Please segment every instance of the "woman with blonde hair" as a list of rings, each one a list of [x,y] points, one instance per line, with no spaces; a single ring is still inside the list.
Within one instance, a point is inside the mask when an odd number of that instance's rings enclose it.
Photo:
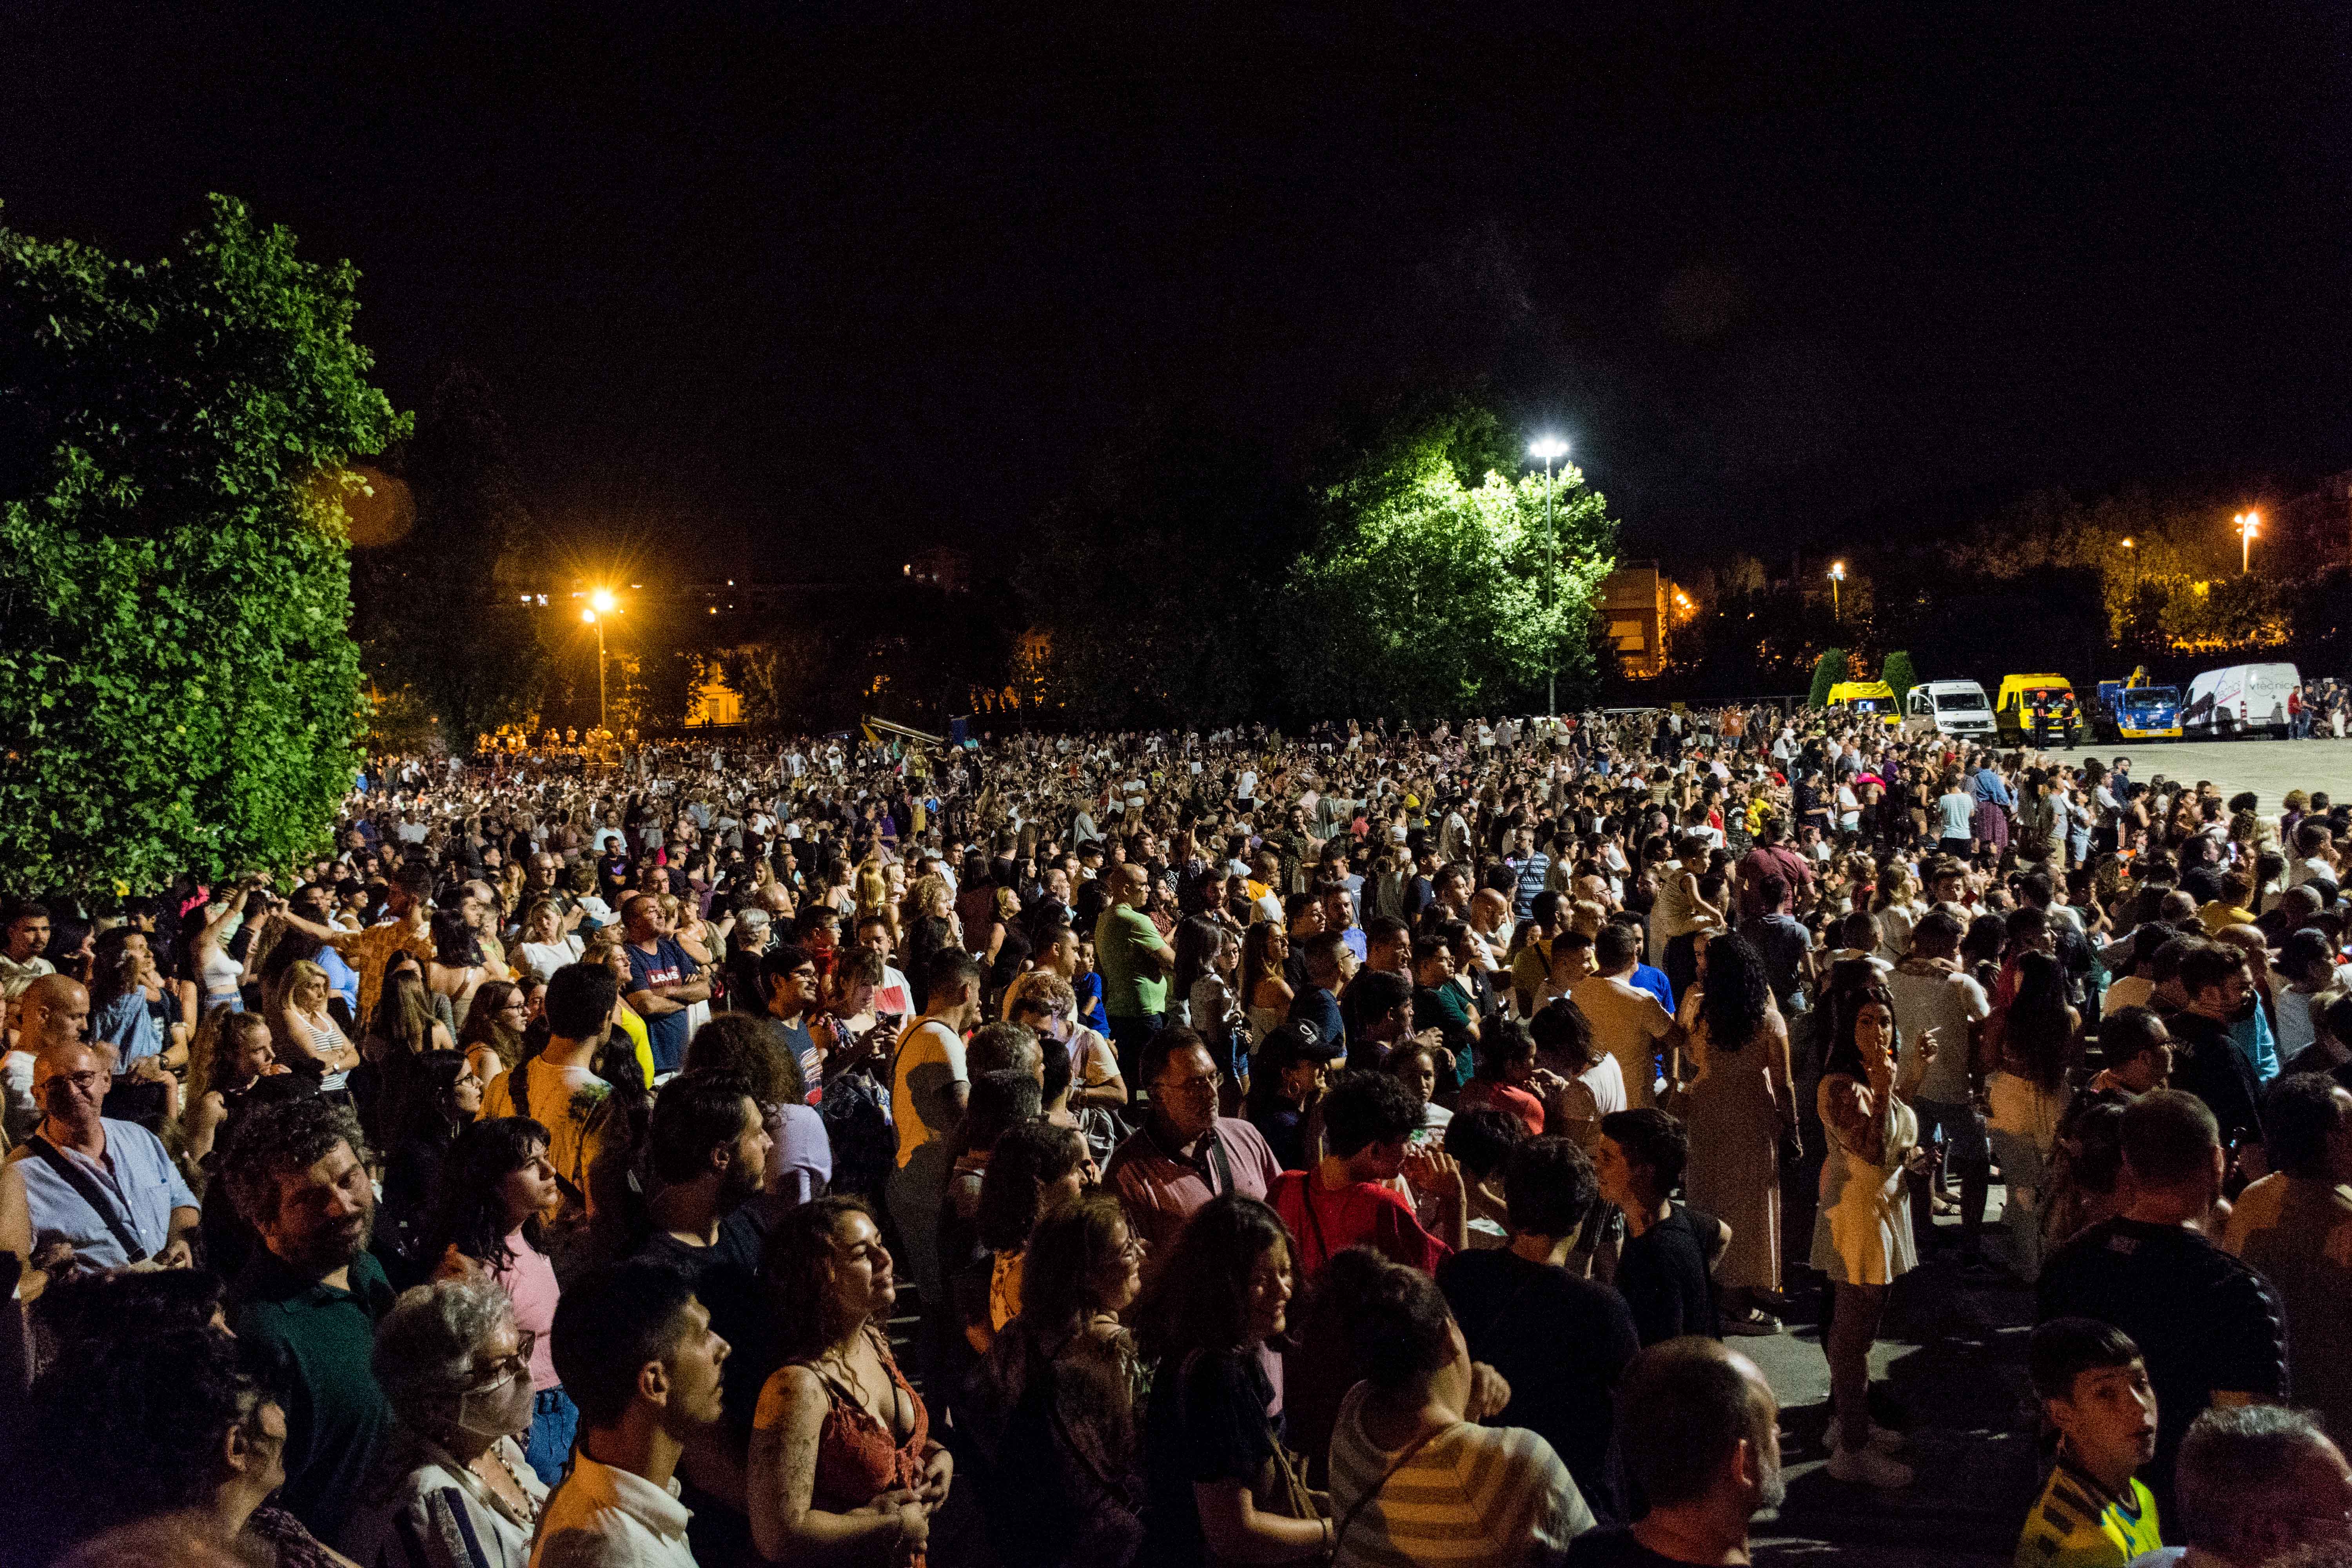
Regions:
[[[520,960],[519,973],[531,974],[543,981],[551,977],[555,970],[580,959],[584,944],[580,935],[563,931],[562,913],[553,900],[541,900],[532,904],[523,918],[521,939],[511,955]]]
[[[890,910],[890,885],[881,862],[875,858],[869,858],[858,866],[855,874],[855,917],[861,921],[870,914],[887,914],[895,925],[895,911]]]
[[[295,960],[282,971],[266,996],[264,1010],[278,1058],[290,1063],[307,1058],[319,1064],[321,1092],[345,1097],[348,1074],[361,1061],[361,1053],[328,1009],[332,987],[324,968],[310,960]]]

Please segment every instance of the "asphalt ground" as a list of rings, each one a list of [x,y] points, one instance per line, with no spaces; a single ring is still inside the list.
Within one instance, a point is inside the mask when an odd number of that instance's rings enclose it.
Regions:
[[[2105,747],[2095,746],[2056,753],[2072,765],[2095,758],[2110,765],[2116,757],[2130,757],[2132,776],[2145,784],[2158,776],[2194,783],[2210,780],[2225,798],[2249,789],[2259,796],[2261,812],[2274,816],[2287,790],[2323,790],[2339,801],[2352,796],[2352,739],[2315,739],[2301,741],[2260,740],[2138,742]]]

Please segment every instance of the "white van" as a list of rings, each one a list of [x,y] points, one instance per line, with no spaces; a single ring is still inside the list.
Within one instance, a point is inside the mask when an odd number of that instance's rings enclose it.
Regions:
[[[2196,675],[2191,683],[2180,716],[2185,737],[2226,738],[2261,731],[2282,740],[2289,735],[2288,696],[2302,681],[2296,666],[2287,662],[2232,666]]]
[[[1992,709],[1983,687],[1970,679],[1949,679],[1925,682],[1913,687],[1905,698],[1903,726],[1905,732],[1916,735],[1941,733],[1958,736],[1991,738],[1996,731]]]

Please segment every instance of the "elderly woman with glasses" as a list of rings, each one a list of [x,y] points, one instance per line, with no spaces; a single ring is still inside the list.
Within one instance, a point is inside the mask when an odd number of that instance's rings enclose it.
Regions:
[[[530,1362],[533,1335],[518,1329],[510,1300],[493,1281],[471,1279],[441,1280],[404,1292],[377,1329],[372,1366],[395,1416],[394,1433],[363,1484],[357,1510],[345,1530],[341,1548],[364,1568],[525,1568],[536,1523],[548,1493],[516,1439],[531,1426],[534,1402]]]

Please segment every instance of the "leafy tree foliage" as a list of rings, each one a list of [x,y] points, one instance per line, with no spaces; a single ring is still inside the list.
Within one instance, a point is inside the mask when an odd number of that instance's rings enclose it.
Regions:
[[[1809,698],[1809,705],[1815,708],[1826,707],[1832,689],[1838,683],[1846,679],[1848,660],[1846,649],[1832,647],[1824,651],[1815,664]]]
[[[529,571],[530,553],[542,547],[489,388],[478,374],[461,367],[446,375],[417,420],[414,436],[399,452],[397,467],[414,500],[414,524],[402,537],[355,552],[353,572],[359,630],[370,672],[382,692],[405,696],[437,718],[444,739],[455,751],[468,751],[479,734],[530,718],[544,689],[551,661],[539,632],[549,617],[518,603],[520,588],[544,581]]]
[[[1603,500],[1571,465],[1557,474],[1555,496],[1539,472],[1513,480],[1489,468],[1475,489],[1465,485],[1439,437],[1404,445],[1332,493],[1325,534],[1294,568],[1292,625],[1298,656],[1289,661],[1298,705],[1315,712],[1398,713],[1412,720],[1522,705],[1543,692],[1547,673],[1557,665],[1572,706],[1598,681],[1589,628],[1594,596],[1612,564],[1613,528]]]
[[[110,882],[152,885],[184,868],[207,876],[286,861],[320,848],[354,772],[360,702],[344,542],[345,464],[399,437],[405,423],[368,379],[371,355],[352,339],[357,272],[303,261],[284,227],[257,226],[241,203],[217,195],[168,261],[132,265],[83,246],[0,230],[0,408],[8,412],[0,463],[0,859],[17,886],[97,889]]]
[[[1880,677],[1881,681],[1891,689],[1898,703],[1904,700],[1911,689],[1920,683],[1908,651],[1897,649],[1887,654],[1883,663]]]

